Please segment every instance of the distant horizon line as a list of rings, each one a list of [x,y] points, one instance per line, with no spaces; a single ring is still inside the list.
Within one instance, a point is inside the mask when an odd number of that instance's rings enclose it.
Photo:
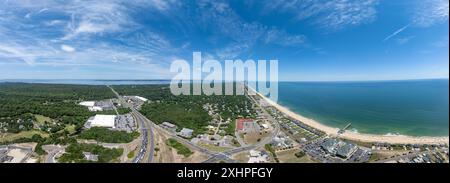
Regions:
[[[449,80],[449,78],[422,78],[420,79],[391,79],[369,80],[280,80],[277,82],[380,82],[399,81],[410,81],[431,80]],[[0,82],[4,82],[25,81],[74,81],[78,80],[91,81],[171,81],[171,79],[0,79]],[[190,80],[193,81],[199,81],[197,80]],[[231,81],[227,81],[225,82],[229,82]]]

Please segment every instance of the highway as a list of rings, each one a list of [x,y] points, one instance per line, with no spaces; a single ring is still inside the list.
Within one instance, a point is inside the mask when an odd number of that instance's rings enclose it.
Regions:
[[[152,127],[152,122],[149,120],[139,112],[132,106],[128,106],[126,101],[112,88],[112,87],[108,86],[106,86],[110,88],[112,92],[116,95],[119,100],[119,101],[123,106],[127,106],[132,110],[132,114],[137,124],[139,124],[141,132],[142,138],[141,147],[138,153],[135,158],[132,162],[135,163],[144,163],[142,162],[152,163],[154,155],[154,147],[155,149],[154,140],[154,135]],[[148,157],[147,161],[143,161],[145,156],[148,151]]]
[[[155,145],[154,142],[154,135],[153,130],[151,126],[152,122],[136,110],[136,109],[132,108],[132,112],[135,117],[136,121],[140,123],[141,125],[141,130],[144,138],[143,138],[142,142],[141,149],[135,159],[134,162],[139,162],[145,157],[145,153],[148,152],[148,156],[147,163],[151,163],[153,161]]]

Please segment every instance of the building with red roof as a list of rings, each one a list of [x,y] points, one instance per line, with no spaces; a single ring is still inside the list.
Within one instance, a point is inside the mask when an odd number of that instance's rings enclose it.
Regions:
[[[242,119],[237,119],[236,124],[237,122],[236,127],[236,128],[238,131],[242,131],[244,130],[244,126],[246,126],[245,122],[246,123],[250,123],[252,124],[254,123],[254,119],[246,119],[240,118]]]

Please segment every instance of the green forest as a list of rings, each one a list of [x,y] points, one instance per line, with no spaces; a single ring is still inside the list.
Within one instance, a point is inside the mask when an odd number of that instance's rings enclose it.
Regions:
[[[71,143],[66,149],[66,153],[62,155],[62,156],[58,158],[58,162],[65,163],[85,163],[92,162],[105,163],[117,161],[117,160],[123,153],[123,149],[121,148],[116,149],[116,148],[111,149],[103,147],[99,145],[91,144],[87,144]],[[97,155],[98,161],[90,161],[86,159],[83,153],[84,152],[89,152],[95,155]]]
[[[91,140],[95,140],[99,142],[112,143],[128,143],[132,141],[139,136],[138,132],[129,133],[122,131],[113,131],[106,128],[98,127],[92,127],[92,128],[85,130],[78,135],[78,138],[83,139]]]
[[[14,83],[0,83],[0,131],[14,133],[29,130],[33,127],[33,121],[37,121],[33,115],[40,115],[48,117],[55,120],[55,124],[51,124],[53,129],[62,129],[67,125],[75,125],[76,130],[80,129],[88,118],[96,114],[90,111],[85,107],[78,105],[79,101],[92,100],[100,100],[116,97],[106,86],[76,85],[50,84],[36,84]]]

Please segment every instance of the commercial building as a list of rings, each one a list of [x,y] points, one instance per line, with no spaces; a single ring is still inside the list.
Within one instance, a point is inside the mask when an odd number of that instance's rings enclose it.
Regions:
[[[115,128],[115,124],[117,116],[115,115],[96,115],[96,116],[89,118],[90,119],[86,122],[85,127],[89,128],[92,127],[102,127],[111,128]]]
[[[164,123],[160,124],[160,126],[168,130],[168,131],[175,132],[176,132],[177,126],[171,123],[167,122],[162,122]]]
[[[87,107],[91,107],[95,106],[95,101],[82,101],[84,102],[80,102],[79,105],[86,106]]]
[[[187,138],[191,138],[193,133],[193,130],[192,129],[184,128],[177,134],[180,136]]]
[[[236,127],[237,131],[244,133],[259,133],[261,129],[259,125],[254,121],[256,120],[250,119],[237,119],[236,124],[237,122]]]
[[[330,138],[326,138],[328,139],[325,139],[321,145],[322,148],[327,152],[334,155],[336,154],[336,149],[338,144],[338,140],[336,139]]]
[[[143,97],[137,96],[134,97],[144,102],[148,101],[149,100]]]
[[[114,109],[114,105],[111,101],[107,100],[109,101],[101,101],[95,102],[95,107],[101,108],[102,111],[108,110],[112,110]]]
[[[340,157],[341,158],[346,159],[352,156],[358,149],[358,148],[356,145],[338,140],[333,138],[326,138],[321,145],[322,148],[328,153],[334,156]]]
[[[276,150],[283,150],[293,148],[293,141],[287,136],[283,135],[279,135],[275,137],[274,137],[271,143],[271,144],[275,149]]]
[[[125,99],[127,103],[132,105],[135,108],[139,109],[144,103],[148,101],[149,100],[143,97],[137,96],[124,96],[123,98]]]
[[[342,158],[347,158],[351,157],[352,154],[358,150],[358,147],[355,145],[348,143],[346,143],[342,145],[336,150],[336,155]]]
[[[269,161],[269,157],[270,157],[266,151],[262,151],[250,150],[249,153],[250,154],[249,157],[248,163],[265,163]]]
[[[83,101],[78,104],[87,107],[88,107],[89,111],[93,112],[109,110],[113,110],[114,108],[114,104],[110,101]]]

